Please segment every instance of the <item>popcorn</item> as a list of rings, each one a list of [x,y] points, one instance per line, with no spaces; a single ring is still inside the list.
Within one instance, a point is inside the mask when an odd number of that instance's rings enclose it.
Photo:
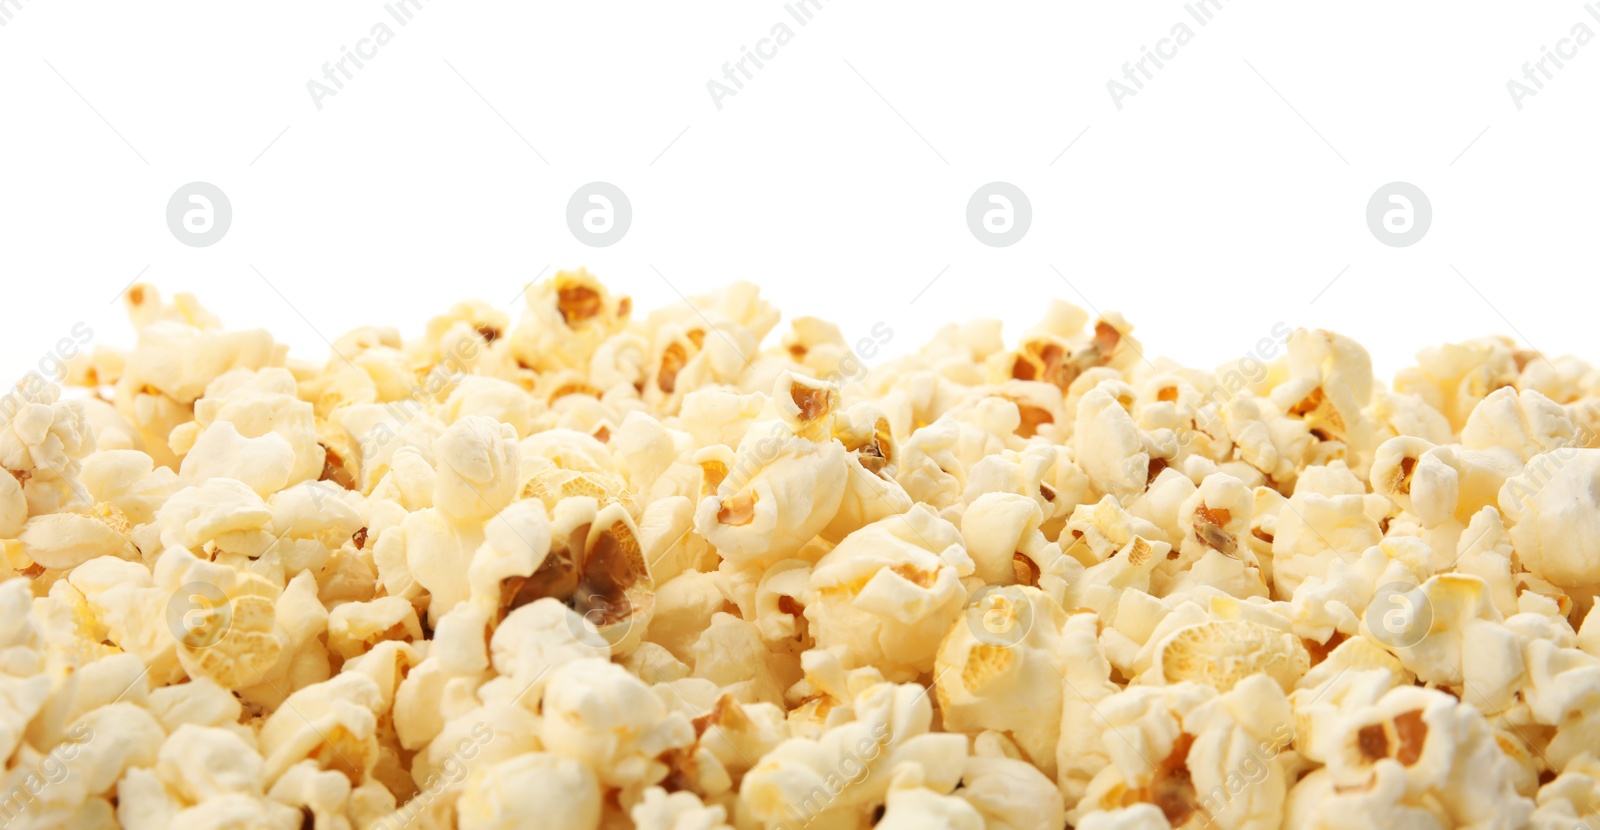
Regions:
[[[409,601],[398,597],[382,597],[369,602],[354,602],[341,605],[328,613],[328,642],[333,651],[345,659],[350,659],[368,651],[381,640],[400,639],[419,641],[423,639],[423,633],[414,608]]]
[[[669,794],[661,787],[652,787],[644,791],[643,801],[632,808],[630,815],[636,827],[642,830],[732,830],[726,822],[727,809],[719,805],[706,807],[692,792],[679,791]]]
[[[944,795],[920,786],[921,775],[916,768],[910,768],[897,774],[887,794],[883,818],[874,826],[894,830],[911,830],[933,826],[962,830],[979,830],[985,827],[983,817],[967,801],[952,795]]]
[[[594,660],[578,660],[554,670],[544,694],[543,744],[552,752],[587,763],[604,785],[613,787],[656,784],[666,773],[666,768],[658,759],[662,753],[689,745],[695,736],[691,721],[680,713],[670,711],[646,684],[615,664]]]
[[[1,398],[0,417],[0,465],[20,485],[32,516],[84,505],[87,496],[78,480],[82,458],[95,450],[96,445],[80,402],[58,400],[60,390],[48,385],[38,389],[30,389],[20,386]]]
[[[1168,686],[1132,686],[1099,702],[1094,708],[1101,714],[1097,726],[1099,749],[1109,757],[1111,764],[1101,766],[1090,782],[1085,793],[1068,815],[1071,822],[1086,814],[1142,801],[1157,805],[1169,821],[1181,826],[1199,812],[1199,802],[1186,761],[1196,737],[1184,729],[1183,723],[1188,713],[1211,697],[1212,693],[1197,684],[1187,682]]]
[[[120,511],[108,512],[105,517],[68,513],[60,513],[37,516],[26,523],[17,538],[29,559],[45,568],[60,570],[71,569],[99,556],[112,556],[128,559],[136,558],[138,553],[126,534],[127,520],[120,516]],[[112,524],[121,525],[122,533]]]
[[[1499,505],[1510,526],[1511,543],[1530,572],[1586,600],[1600,591],[1600,550],[1596,550],[1597,536],[1592,525],[1600,519],[1592,509],[1596,505],[1595,479],[1600,473],[1600,450],[1568,448],[1530,457],[1524,475],[1533,475],[1534,487],[1520,477],[1509,479],[1499,492]]]
[[[470,776],[457,806],[462,830],[494,830],[533,826],[556,828],[563,830],[592,830],[599,827],[602,807],[602,789],[594,771],[582,761],[547,752],[526,753]]]
[[[177,660],[190,676],[205,676],[225,687],[236,690],[260,685],[292,644],[275,617],[274,602],[281,593],[270,581],[258,575],[194,558],[176,547],[165,552],[156,563],[154,584],[162,596],[170,597],[168,605],[181,612],[178,623],[168,633],[176,639]]]
[[[775,654],[767,648],[755,626],[733,615],[720,613],[713,616],[709,625],[692,648],[693,676],[713,681],[723,693],[747,703],[778,703],[782,701],[784,690],[800,679],[802,674],[797,660],[788,655]]]
[[[1208,685],[1220,692],[1230,692],[1235,685],[1251,677],[1265,677],[1275,681],[1284,691],[1292,688],[1310,667],[1310,656],[1297,637],[1288,631],[1276,630],[1246,619],[1211,621],[1181,628],[1166,637],[1157,648],[1154,669],[1169,684],[1192,680]]]
[[[1008,345],[997,320],[944,326],[926,346],[864,368],[892,333],[879,324],[865,338],[810,317],[770,340],[779,313],[747,282],[638,316],[629,301],[580,269],[530,285],[520,321],[480,301],[444,308],[415,339],[378,325],[350,329],[326,361],[294,359],[267,332],[231,332],[187,294],[166,301],[147,285],[126,292],[138,346],[99,348],[68,365],[69,395],[32,375],[0,407],[0,551],[13,576],[0,584],[0,814],[22,806],[32,826],[153,828],[640,827],[662,830],[908,827],[1054,829],[1467,827],[1565,829],[1597,817],[1600,732],[1600,551],[1591,550],[1600,453],[1600,371],[1572,357],[1547,360],[1496,337],[1427,350],[1387,389],[1359,344],[1329,331],[1274,329],[1288,344],[1205,372],[1142,353],[1126,320],[1051,302],[1041,322]]]
[[[1415,687],[1391,688],[1363,679],[1310,705],[1315,718],[1336,718],[1326,728],[1317,726],[1304,746],[1309,755],[1326,763],[1327,783],[1308,777],[1294,789],[1332,786],[1331,801],[1351,800],[1350,810],[1371,799],[1368,815],[1433,814],[1434,821],[1481,827],[1521,827],[1534,807],[1513,789],[1512,762],[1499,747],[1482,714],[1469,705],[1441,692]],[[1291,795],[1290,817],[1298,813]]]
[[[747,773],[740,789],[740,799],[753,817],[770,825],[820,823],[824,826],[854,826],[886,798],[899,769],[920,769],[922,787],[946,795],[959,781],[965,756],[964,737],[930,732],[932,710],[925,691],[913,684],[877,683],[858,693],[852,702],[853,719],[828,729],[816,739],[792,738],[776,746]]]
[[[1079,400],[1073,436],[1075,457],[1097,491],[1122,499],[1131,498],[1143,492],[1149,480],[1150,455],[1143,435],[1128,412],[1133,396],[1132,388],[1114,382],[1096,387]]]
[[[1287,339],[1289,379],[1272,390],[1271,399],[1278,409],[1305,422],[1307,429],[1320,440],[1341,442],[1354,453],[1364,453],[1371,448],[1371,428],[1362,411],[1372,396],[1371,358],[1360,345],[1338,334],[1321,330],[1309,331],[1300,328]]]
[[[986,493],[975,501],[962,516],[961,531],[967,552],[974,562],[974,575],[986,585],[1004,585],[1029,582],[1034,563],[1044,556],[1045,537],[1039,530],[1044,515],[1035,500],[1020,495],[1007,493]]]
[[[266,780],[274,781],[294,764],[306,759],[314,760],[323,768],[340,773],[358,786],[372,770],[378,751],[376,740],[377,717],[382,701],[376,683],[363,673],[345,673],[325,682],[311,685],[288,696],[282,707],[262,723],[259,738]]]
[[[0,539],[15,539],[21,531],[28,517],[29,508],[21,485],[15,476],[0,476]]]
[[[161,746],[155,769],[166,785],[192,805],[230,794],[261,795],[263,762],[252,745],[233,732],[223,729],[185,724],[176,729]]]
[[[945,729],[975,734],[991,728],[1012,735],[1024,755],[1046,776],[1056,776],[1055,752],[1060,733],[1065,648],[1059,636],[1067,616],[1054,602],[1034,587],[1004,587],[984,593],[949,630],[941,644],[934,667],[936,690]]]
[[[982,818],[984,826],[998,830],[1043,830],[1064,826],[1065,814],[1062,797],[1054,782],[1031,764],[1010,756],[996,732],[986,732],[978,736],[963,773],[961,787],[955,794],[973,806]]]
[[[560,271],[553,277],[531,286],[525,292],[527,307],[522,321],[512,332],[512,348],[517,358],[526,365],[541,372],[553,369],[584,367],[599,344],[619,329],[631,313],[631,301],[626,297],[613,297],[608,290],[583,269],[574,272]]]
[[[907,513],[885,518],[852,534],[820,559],[812,573],[804,613],[818,647],[838,654],[847,669],[868,665],[882,669],[886,678],[903,680],[932,669],[941,638],[955,620],[966,597],[960,578],[973,568],[957,529],[920,504]]]
[[[786,374],[780,377],[767,408],[776,411],[778,418],[755,423],[740,443],[734,463],[714,491],[700,501],[694,526],[734,568],[759,567],[791,556],[835,520],[851,477],[845,445],[831,437],[832,407],[836,391]],[[857,475],[865,474],[857,462]]]
[[[1237,596],[1265,596],[1268,592],[1252,549],[1245,542],[1255,507],[1253,490],[1242,481],[1226,473],[1215,473],[1205,477],[1198,488],[1186,498],[1177,510],[1177,522],[1181,540],[1178,547],[1178,558],[1158,562],[1153,586],[1158,594],[1165,595],[1196,581],[1222,589]]]
[[[1481,339],[1425,349],[1417,355],[1418,366],[1402,370],[1395,378],[1395,391],[1404,394],[1416,394],[1447,418],[1452,429],[1460,429],[1478,403],[1495,390],[1515,384],[1517,377],[1516,360],[1507,341],[1494,338]]]

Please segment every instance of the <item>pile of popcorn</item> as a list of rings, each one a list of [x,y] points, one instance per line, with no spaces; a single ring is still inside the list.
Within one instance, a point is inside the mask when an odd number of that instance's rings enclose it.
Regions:
[[[644,315],[581,269],[530,285],[520,321],[481,302],[456,304],[408,341],[392,328],[360,327],[338,338],[326,363],[297,361],[266,330],[230,331],[187,294],[168,301],[142,283],[125,294],[138,342],[130,351],[99,344],[69,361],[62,390],[33,374],[0,402],[0,545],[11,573],[0,585],[0,827],[365,829],[466,828],[1158,830],[1162,828],[1600,828],[1600,521],[1600,370],[1573,358],[1551,360],[1496,337],[1427,349],[1388,386],[1375,380],[1364,348],[1333,332],[1271,326],[1242,358],[1208,372],[1144,354],[1121,315],[1093,316],[1059,301],[1011,347],[994,320],[947,326],[914,353],[866,366],[894,333],[885,323],[851,337],[819,318],[796,318],[774,338],[780,314],[746,283]]]

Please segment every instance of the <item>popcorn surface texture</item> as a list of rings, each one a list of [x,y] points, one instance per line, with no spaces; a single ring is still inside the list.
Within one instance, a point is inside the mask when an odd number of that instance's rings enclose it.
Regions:
[[[908,828],[1323,830],[1376,827],[1571,830],[1600,820],[1600,369],[1491,338],[1427,349],[1389,385],[1375,378],[1365,349],[1334,332],[1272,326],[1246,358],[1206,371],[1145,354],[1121,315],[1096,317],[1060,301],[1010,346],[993,320],[946,326],[925,346],[869,367],[892,328],[850,333],[814,317],[788,322],[747,283],[646,313],[581,269],[530,285],[520,319],[474,301],[447,308],[415,340],[378,326],[343,333],[325,363],[302,362],[264,330],[230,331],[187,294],[168,300],[142,283],[125,295],[138,341],[78,355],[59,387],[33,378],[4,397],[0,418],[0,826],[155,830],[481,828],[737,830]]]

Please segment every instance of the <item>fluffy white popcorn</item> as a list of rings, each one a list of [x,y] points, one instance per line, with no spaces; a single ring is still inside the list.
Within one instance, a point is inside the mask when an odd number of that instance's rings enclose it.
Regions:
[[[554,670],[571,662],[609,658],[609,645],[582,625],[581,617],[554,598],[543,598],[512,611],[494,631],[490,644],[493,667],[502,679],[509,680],[514,695],[531,707],[536,705]]]
[[[1011,447],[1007,439],[1015,440],[1015,432],[1022,422],[1016,404],[999,397],[985,396],[975,401],[964,402],[937,416],[937,420],[916,430],[901,446],[901,465],[897,479],[912,499],[941,508],[956,503],[967,488],[966,474],[984,458]]]
[[[1268,592],[1253,551],[1246,542],[1255,508],[1253,490],[1239,479],[1224,473],[1215,473],[1205,477],[1177,509],[1177,522],[1180,542],[1177,546],[1178,559],[1163,559],[1157,564],[1153,586],[1158,595],[1164,595],[1196,583],[1213,586],[1240,597],[1265,596]]]
[[[331,611],[328,617],[328,643],[331,649],[346,660],[369,651],[379,640],[394,639],[423,640],[423,635],[415,609],[409,601],[398,597],[382,597],[368,602],[354,602],[341,605]]]
[[[804,560],[786,560],[775,565],[764,574],[756,589],[753,613],[761,637],[770,649],[783,654],[799,654],[814,645],[804,613],[804,603],[812,569]]]
[[[1281,688],[1268,675],[1260,674],[1245,678],[1231,690],[1195,708],[1184,717],[1184,732],[1194,736],[1183,762],[1193,786],[1196,814],[1221,827],[1271,829],[1280,826],[1287,794],[1297,775],[1290,746],[1294,738],[1292,712]]]
[[[1130,806],[1091,813],[1085,816],[1076,826],[1077,830],[1169,830],[1172,826],[1160,808],[1152,804],[1139,803]]]
[[[80,402],[59,400],[59,390],[50,384],[33,389],[21,384],[0,399],[4,404],[0,411],[0,467],[9,472],[21,487],[31,514],[47,513],[84,504],[88,495],[78,480],[82,458],[95,450],[95,441]]]
[[[273,781],[295,764],[307,758],[315,760],[325,769],[336,770],[351,780],[352,785],[359,784],[372,770],[378,751],[376,741],[377,717],[382,701],[377,685],[370,677],[360,673],[345,673],[325,682],[309,686],[290,695],[281,708],[262,724],[259,738],[266,780]]]
[[[342,828],[349,825],[349,819],[345,817],[346,808],[352,789],[349,780],[337,772],[319,770],[314,761],[304,761],[292,767],[277,780],[268,795],[271,800],[295,808],[304,822],[304,811],[310,810],[312,822],[336,828]]]
[[[520,361],[537,370],[584,367],[597,347],[625,323],[631,311],[631,301],[626,297],[615,297],[591,275],[581,269],[575,272],[562,271],[529,287],[524,293],[527,305],[523,319],[512,333],[513,350]]]
[[[1272,390],[1271,399],[1279,409],[1304,421],[1308,429],[1321,440],[1342,442],[1354,453],[1367,453],[1372,445],[1371,428],[1362,411],[1371,398],[1373,383],[1370,358],[1365,349],[1350,339],[1328,331],[1299,329],[1287,340],[1289,379]]]
[[[973,568],[956,528],[919,504],[907,513],[885,518],[850,535],[818,561],[811,575],[804,612],[818,647],[838,654],[847,669],[868,665],[879,667],[890,680],[904,680],[932,669],[941,639],[958,616],[967,596],[960,579]]]
[[[1067,620],[1065,612],[1038,589],[1013,586],[986,591],[950,628],[940,646],[934,668],[935,685],[945,730],[975,734],[988,728],[1011,734],[1024,755],[1046,775],[1053,778],[1056,773],[1055,753],[1060,733],[1065,652],[1060,633]]]
[[[1523,474],[1506,482],[1499,492],[1499,505],[1510,527],[1511,541],[1524,565],[1534,574],[1553,583],[1585,602],[1600,591],[1600,533],[1596,532],[1600,519],[1596,481],[1600,476],[1600,450],[1567,448],[1531,456]]]
[[[768,421],[757,424],[741,443],[732,467],[713,493],[699,501],[694,528],[710,542],[727,563],[736,568],[760,567],[794,555],[833,520],[844,498],[850,473],[844,444],[824,436],[819,443],[789,431],[793,428],[785,422]]]
[[[285,651],[292,647],[289,634],[280,627],[273,605],[282,592],[268,580],[255,574],[197,559],[181,549],[169,549],[156,563],[154,584],[167,605],[179,609],[176,626],[168,617],[169,634],[176,639],[177,660],[191,676],[205,676],[230,689],[241,689],[262,684]]]
[[[235,733],[224,729],[183,724],[176,729],[160,747],[156,768],[163,781],[185,800],[194,804],[232,793],[261,796],[263,784],[263,762],[253,746]]]
[[[1056,749],[1057,779],[1070,810],[1084,796],[1092,779],[1109,761],[1106,747],[1100,739],[1104,721],[1098,706],[1120,689],[1111,679],[1114,670],[1099,643],[1099,618],[1091,612],[1070,615],[1062,631],[1064,665],[1060,740]]]
[[[1272,401],[1239,394],[1227,399],[1221,410],[1223,425],[1235,444],[1240,460],[1263,476],[1284,485],[1292,484],[1315,439],[1305,421],[1288,415],[1276,408]]]
[[[1284,503],[1278,515],[1272,546],[1273,555],[1274,597],[1288,599],[1297,587],[1309,577],[1324,577],[1335,560],[1352,558],[1354,554],[1378,543],[1383,538],[1380,523],[1370,515],[1366,498],[1357,494],[1324,495],[1316,492],[1297,492]]]
[[[28,519],[28,504],[21,485],[15,476],[0,476],[0,539],[15,539]]]
[[[1417,355],[1418,365],[1401,371],[1396,377],[1394,391],[1418,395],[1447,418],[1452,428],[1459,429],[1479,402],[1497,389],[1514,385],[1517,378],[1517,361],[1508,341],[1498,338],[1481,338],[1476,340],[1425,349]]]
[[[954,795],[945,795],[921,786],[921,771],[912,766],[897,773],[886,796],[884,815],[874,826],[894,830],[914,830],[914,828],[941,827],[953,830],[980,830],[986,826],[983,817],[969,802]]]
[[[1141,801],[1157,805],[1171,822],[1181,825],[1197,813],[1198,801],[1186,760],[1195,739],[1182,725],[1188,713],[1215,693],[1190,681],[1168,686],[1131,686],[1096,703],[1094,709],[1100,715],[1094,729],[1098,736],[1098,749],[1110,759],[1110,764],[1101,764],[1076,806],[1068,811],[1069,822],[1094,811],[1114,808]]]
[[[731,614],[717,613],[691,648],[693,676],[712,681],[725,693],[745,703],[778,703],[782,701],[784,690],[800,679],[801,673],[798,662],[791,656],[774,653],[767,648],[756,626]]]
[[[1534,805],[1514,790],[1513,762],[1500,747],[1482,712],[1443,692],[1411,686],[1391,688],[1380,672],[1363,672],[1341,690],[1332,691],[1305,707],[1312,726],[1301,735],[1300,746],[1310,757],[1324,762],[1328,783],[1307,778],[1295,787],[1331,786],[1335,794],[1348,794],[1353,801],[1375,799],[1377,808],[1391,813],[1432,811],[1438,820],[1476,827],[1519,827],[1528,819]],[[1292,794],[1290,812],[1295,813]]]
[[[1289,630],[1277,629],[1246,619],[1225,619],[1204,622],[1180,628],[1159,641],[1152,672],[1170,683],[1193,681],[1208,685],[1220,692],[1229,692],[1235,685],[1253,677],[1272,679],[1281,689],[1290,690],[1310,668],[1310,656],[1298,638]]]
[[[534,826],[576,830],[594,830],[600,826],[602,789],[594,771],[580,760],[546,752],[533,752],[507,760],[470,775],[457,805],[460,826],[465,830],[495,830]]]
[[[1593,755],[1586,755],[1567,766],[1562,773],[1539,789],[1537,805],[1529,825],[1536,830],[1570,830],[1594,822],[1600,815],[1600,768]]]
[[[1508,386],[1491,393],[1473,410],[1461,432],[1461,443],[1468,450],[1485,451],[1499,449],[1509,450],[1525,461],[1541,453],[1573,445],[1575,429],[1560,405],[1536,391],[1518,392]]]
[[[454,521],[484,520],[505,507],[514,498],[514,483],[517,479],[518,452],[516,431],[508,425],[483,416],[467,416],[451,425],[438,440],[435,447],[439,473],[435,488],[434,507]]]
[[[0,408],[0,550],[12,574],[0,587],[0,809],[22,806],[31,826],[163,828],[642,827],[664,830],[909,827],[1055,829],[1456,827],[1567,830],[1597,817],[1600,731],[1600,551],[1591,550],[1600,436],[1600,371],[1575,358],[1545,358],[1498,337],[1426,350],[1386,388],[1359,344],[1332,332],[1275,327],[1249,354],[1207,372],[1142,351],[1125,319],[1050,302],[1040,323],[1009,343],[994,319],[941,327],[929,343],[879,361],[887,323],[856,333],[807,317],[777,338],[778,312],[747,282],[638,316],[629,301],[579,269],[530,285],[520,321],[478,300],[447,307],[415,339],[379,325],[341,334],[327,359],[293,359],[266,331],[231,332],[187,294],[165,301],[147,285],[126,292],[136,348],[101,347],[68,363],[66,392],[30,374]]]
[[[670,711],[645,683],[615,664],[594,660],[578,660],[553,671],[543,696],[544,712],[542,739],[549,751],[588,763],[607,787],[657,783],[667,772],[659,757],[664,752],[690,744],[696,735],[688,717]]]
[[[1046,539],[1039,530],[1044,515],[1034,499],[1012,493],[986,493],[975,501],[962,516],[961,529],[966,550],[974,563],[974,575],[988,585],[1028,584],[1032,564],[1043,557]]]
[[[727,809],[719,805],[707,806],[692,792],[680,791],[669,794],[661,787],[652,787],[644,791],[642,800],[630,810],[630,816],[638,830],[732,830],[726,821]]]
[[[74,568],[92,559],[104,556],[133,559],[138,553],[126,532],[127,524],[118,511],[104,516],[62,513],[41,515],[28,520],[17,537],[27,558],[45,568],[63,570]],[[120,532],[113,524],[122,526]]]
[[[154,523],[160,530],[160,543],[167,548],[182,548],[196,553],[209,544],[219,549],[258,556],[270,546],[273,538],[269,531],[273,513],[258,494],[237,479],[219,478],[182,489],[172,495],[157,512]]]
[[[746,774],[740,790],[741,801],[754,817],[769,824],[818,822],[825,826],[852,826],[884,800],[897,771],[908,766],[921,772],[921,786],[940,794],[950,792],[960,778],[966,754],[966,740],[962,736],[929,732],[933,711],[926,690],[914,684],[875,683],[855,696],[851,708],[853,719],[828,729],[815,739],[792,738],[777,745]]]
[[[962,785],[955,794],[973,806],[981,816],[986,827],[1002,830],[1043,830],[1064,826],[1065,812],[1061,793],[1053,781],[1028,762],[1012,756],[1003,739],[996,732],[985,732],[977,737],[962,776]]]
[[[1142,494],[1149,479],[1150,458],[1143,436],[1128,411],[1133,398],[1133,389],[1121,384],[1111,383],[1095,387],[1078,402],[1073,436],[1075,457],[1098,491],[1122,499]]]
[[[184,455],[184,466],[197,480],[224,473],[230,462],[236,468],[262,465],[249,473],[270,482],[280,464],[286,485],[321,478],[330,461],[318,441],[313,406],[296,398],[296,379],[286,369],[265,369],[253,372],[236,368],[209,383],[204,396],[195,402],[195,420],[174,430],[167,443],[177,452]],[[208,444],[207,433],[226,424],[227,437]],[[211,475],[191,465],[188,455],[203,454],[192,463],[205,464]]]
[[[905,512],[913,503],[896,478],[899,468],[899,452],[887,419],[877,406],[860,404],[838,414],[832,426],[834,437],[844,445],[847,472],[845,492],[838,511],[820,535],[831,541],[837,541],[858,529],[886,517]]]

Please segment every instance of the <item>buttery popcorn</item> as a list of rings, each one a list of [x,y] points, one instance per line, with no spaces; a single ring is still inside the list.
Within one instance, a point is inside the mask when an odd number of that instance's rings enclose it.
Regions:
[[[748,282],[648,312],[581,269],[530,285],[519,316],[473,301],[444,308],[415,339],[380,325],[351,328],[322,363],[294,359],[265,331],[230,332],[193,297],[135,284],[126,294],[135,348],[96,347],[67,366],[68,390],[30,382],[0,399],[0,757],[0,819],[6,826],[359,830],[543,827],[670,830],[1192,828],[1572,828],[1600,822],[1600,437],[1600,372],[1575,357],[1550,360],[1496,337],[1428,349],[1386,386],[1362,346],[1334,332],[1273,326],[1276,347],[1206,371],[1144,353],[1126,319],[1057,302],[1010,346],[996,320],[944,326],[928,344],[867,366],[893,332],[881,322],[865,338],[809,316],[788,325]]]

